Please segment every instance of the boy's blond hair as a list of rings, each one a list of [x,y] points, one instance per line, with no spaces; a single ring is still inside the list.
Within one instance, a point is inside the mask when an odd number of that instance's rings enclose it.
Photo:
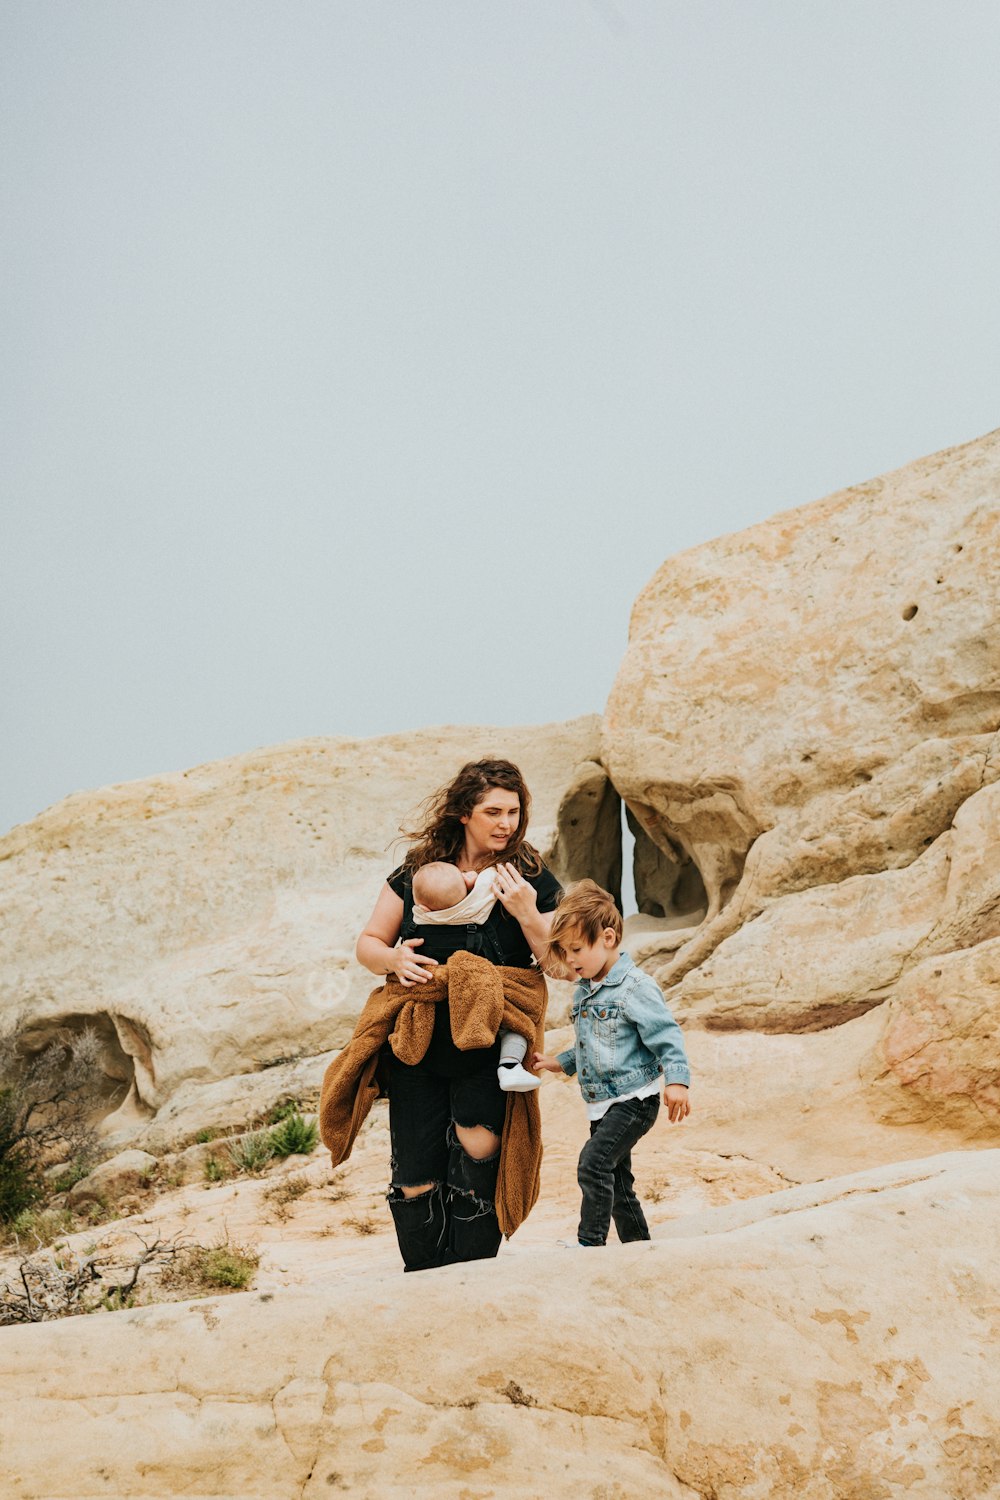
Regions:
[[[612,895],[590,879],[583,879],[570,885],[556,908],[550,929],[548,943],[550,953],[559,961],[565,958],[563,940],[570,934],[578,934],[587,944],[594,944],[605,929],[612,929],[617,943],[621,941],[623,927],[622,917]]]

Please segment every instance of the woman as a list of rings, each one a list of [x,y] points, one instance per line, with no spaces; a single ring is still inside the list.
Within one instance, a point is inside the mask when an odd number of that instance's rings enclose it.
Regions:
[[[544,1012],[544,982],[531,960],[544,958],[551,915],[562,891],[526,838],[531,799],[518,768],[507,760],[487,759],[468,764],[427,803],[423,826],[406,834],[414,840],[402,865],[389,875],[357,944],[357,959],[374,974],[388,976],[419,1000],[419,986],[431,985],[435,1000],[423,1040],[409,1051],[422,1053],[417,1060],[401,1061],[398,1028],[392,1046],[381,1045],[377,1078],[370,1089],[388,1093],[392,1160],[388,1199],[406,1271],[497,1255],[502,1235],[495,1196],[508,1097],[513,1111],[538,1107],[501,1091],[497,1075],[499,1044],[457,1047],[452,1031],[463,1033],[464,1019],[453,1022],[448,996],[435,981],[436,960],[419,953],[423,942],[413,921],[412,874],[425,863],[448,861],[469,873],[495,867],[497,903],[486,922],[476,927],[438,928],[438,939],[447,932],[456,953],[478,953],[479,974],[484,966],[501,966],[505,997],[518,988],[539,995],[537,1023]],[[339,1159],[345,1156],[371,1098],[362,1099],[363,1088],[342,1053],[326,1075],[322,1116],[331,1120],[335,1107],[345,1119],[345,1089],[359,1087],[350,1109],[354,1129]],[[346,1054],[373,1031],[382,991],[376,991],[362,1015]],[[330,1146],[338,1130],[332,1123],[323,1135]]]

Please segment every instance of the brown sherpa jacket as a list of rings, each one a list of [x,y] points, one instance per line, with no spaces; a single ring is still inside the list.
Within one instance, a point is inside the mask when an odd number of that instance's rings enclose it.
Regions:
[[[448,998],[453,1039],[460,1051],[492,1046],[501,1025],[526,1038],[530,1049],[543,1050],[546,984],[539,970],[494,965],[480,955],[458,951],[423,985],[404,987],[393,975],[369,995],[349,1043],[327,1068],[322,1087],[319,1116],[321,1138],[330,1151],[334,1167],[348,1158],[359,1130],[380,1090],[376,1075],[379,1050],[387,1039],[397,1059],[411,1065],[423,1059],[432,1037],[435,1004]],[[503,1235],[512,1236],[537,1201],[542,1150],[538,1092],[508,1094],[495,1204]]]

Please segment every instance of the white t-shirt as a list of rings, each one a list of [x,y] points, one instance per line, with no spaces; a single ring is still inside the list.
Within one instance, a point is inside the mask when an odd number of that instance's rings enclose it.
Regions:
[[[642,1086],[625,1094],[609,1099],[586,1104],[587,1114],[589,1120],[593,1121],[601,1119],[613,1105],[627,1100],[647,1098],[659,1093],[663,1080],[661,1076]]]

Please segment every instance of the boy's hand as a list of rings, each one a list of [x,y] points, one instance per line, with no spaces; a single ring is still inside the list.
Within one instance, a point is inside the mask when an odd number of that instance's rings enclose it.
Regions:
[[[474,869],[469,871],[461,871],[466,887],[467,892],[471,891],[475,884],[477,879],[477,873]]]
[[[689,1091],[686,1085],[675,1083],[665,1085],[664,1092],[664,1104],[670,1123],[680,1123],[690,1114]]]
[[[548,1071],[559,1073],[564,1072],[561,1065],[556,1057],[536,1052],[533,1056],[531,1070],[535,1072]]]

